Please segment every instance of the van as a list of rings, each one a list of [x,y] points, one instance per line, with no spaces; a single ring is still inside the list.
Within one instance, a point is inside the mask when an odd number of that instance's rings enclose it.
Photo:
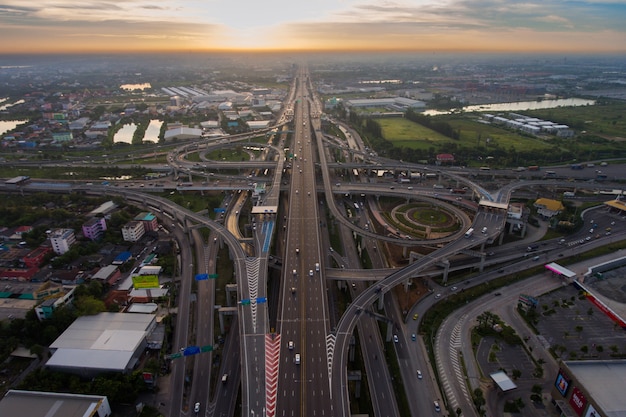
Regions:
[[[226,373],[224,373],[222,377],[222,383],[225,384],[226,384],[228,378],[228,374]]]

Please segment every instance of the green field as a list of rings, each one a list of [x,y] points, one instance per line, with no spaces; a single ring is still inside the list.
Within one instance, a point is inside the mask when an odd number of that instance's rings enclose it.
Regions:
[[[434,143],[444,143],[453,140],[432,130],[406,119],[397,117],[395,118],[381,118],[375,119],[381,126],[384,138],[391,142],[397,147],[405,147],[413,149],[427,149]]]
[[[479,123],[477,119],[464,116],[440,116],[440,120],[446,121],[453,126],[456,130],[460,130],[460,140],[454,140],[419,124],[403,118],[381,118],[375,119],[381,126],[385,139],[391,142],[396,147],[406,147],[412,149],[427,149],[435,145],[440,145],[446,143],[453,143],[460,147],[495,146],[506,149],[513,148],[517,150],[543,150],[552,147],[551,143],[534,137],[526,136],[490,125]]]

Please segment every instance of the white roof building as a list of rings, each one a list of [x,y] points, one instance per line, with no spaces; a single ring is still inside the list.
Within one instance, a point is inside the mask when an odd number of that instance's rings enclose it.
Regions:
[[[200,138],[202,135],[202,129],[193,128],[185,127],[178,127],[178,128],[167,130],[164,134],[164,138],[166,141],[176,139],[189,139]]]
[[[154,329],[156,325],[155,314],[130,314],[105,312],[90,316],[83,316],[76,319],[69,328],[50,345],[53,354],[46,364],[49,368],[88,376],[103,372],[127,372],[134,368],[146,345],[146,338]]]
[[[14,390],[9,390],[0,401],[0,415],[7,416],[50,417],[55,417],[59,416],[68,417],[107,417],[113,414],[106,396],[94,395],[86,395],[67,393]]]

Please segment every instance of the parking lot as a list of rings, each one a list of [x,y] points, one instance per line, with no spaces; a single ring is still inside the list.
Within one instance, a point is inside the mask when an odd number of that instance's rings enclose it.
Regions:
[[[538,305],[539,321],[537,328],[540,334],[551,347],[557,347],[557,351],[563,360],[584,359],[612,359],[611,354],[620,353],[626,355],[626,332],[618,326],[590,302],[574,287],[569,285],[547,294],[540,296]]]

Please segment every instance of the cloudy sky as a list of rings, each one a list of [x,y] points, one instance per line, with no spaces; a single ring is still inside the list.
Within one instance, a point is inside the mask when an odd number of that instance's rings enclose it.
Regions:
[[[134,51],[249,50],[392,50],[449,51],[626,52],[626,0],[300,0],[0,0],[0,53]]]

